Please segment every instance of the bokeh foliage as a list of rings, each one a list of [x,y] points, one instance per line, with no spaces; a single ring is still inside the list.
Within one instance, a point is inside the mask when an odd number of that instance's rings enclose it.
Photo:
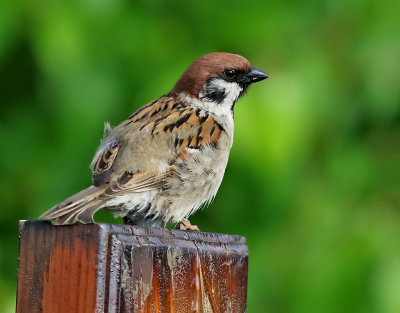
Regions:
[[[91,183],[89,164],[102,134],[102,124],[108,120],[115,126],[137,108],[168,91],[189,63],[200,55],[214,51],[227,51],[241,54],[271,75],[271,79],[253,86],[246,97],[235,106],[235,139],[224,181],[213,205],[191,218],[204,231],[233,233],[246,235],[250,251],[248,312],[302,313],[325,312],[400,312],[400,161],[400,2],[391,0],[257,1],[126,1],[121,0],[41,1],[6,0],[0,2],[0,135],[2,149],[0,156],[0,193],[2,208],[0,212],[0,310],[12,313],[15,303],[18,245],[17,220],[35,219],[48,208]],[[113,222],[108,215],[101,214],[100,220]]]

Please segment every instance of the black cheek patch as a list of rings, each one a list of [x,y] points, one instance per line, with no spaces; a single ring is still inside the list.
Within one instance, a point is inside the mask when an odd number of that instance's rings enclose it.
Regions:
[[[208,100],[216,103],[219,104],[223,102],[226,96],[225,90],[224,89],[220,89],[212,84],[212,80],[214,79],[210,79],[210,80],[206,82],[204,89],[204,98]]]
[[[215,102],[219,104],[223,102],[225,98],[225,91],[223,91],[215,89],[210,92],[206,94],[206,98],[210,100],[211,101]]]

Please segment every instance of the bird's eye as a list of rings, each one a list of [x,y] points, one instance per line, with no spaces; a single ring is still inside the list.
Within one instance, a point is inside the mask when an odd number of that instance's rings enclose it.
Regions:
[[[232,69],[227,69],[229,70],[225,70],[223,74],[224,74],[224,76],[228,79],[233,79],[236,75],[236,71]]]

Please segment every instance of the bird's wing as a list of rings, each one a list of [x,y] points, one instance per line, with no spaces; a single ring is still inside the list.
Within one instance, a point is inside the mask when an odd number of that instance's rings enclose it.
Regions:
[[[205,113],[188,106],[178,99],[168,97],[165,99],[161,98],[158,102],[150,104],[134,113],[125,123],[126,125],[140,123],[139,133],[150,133],[153,138],[157,136],[167,135],[174,139],[173,148],[179,152],[187,148],[198,149],[204,145],[210,144],[217,145],[220,136],[223,130],[222,126],[215,121],[212,117]]]
[[[111,168],[120,148],[120,144],[116,141],[112,141],[112,142],[105,146],[95,157],[94,161],[91,166],[94,175],[99,175],[107,171]]]
[[[171,171],[160,174],[154,173],[146,173],[138,172],[134,173],[126,172],[118,179],[110,182],[107,186],[104,192],[100,198],[103,199],[111,198],[134,192],[142,192],[147,191],[165,186],[166,182],[166,178],[170,175],[172,175],[172,171]]]
[[[171,174],[172,165],[179,159],[183,159],[201,150],[203,146],[208,145],[216,147],[223,129],[211,116],[189,107],[178,99],[166,96],[144,106],[131,115],[127,120],[109,132],[109,137],[104,140],[108,143],[100,148],[92,162],[93,180],[95,186],[100,186],[106,183],[110,184],[109,192],[116,192],[121,193],[147,190],[161,187],[165,182],[165,177]],[[159,164],[165,164],[160,168]]]

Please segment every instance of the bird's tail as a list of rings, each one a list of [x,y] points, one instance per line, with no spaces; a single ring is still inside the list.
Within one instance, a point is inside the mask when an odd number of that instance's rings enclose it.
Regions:
[[[90,186],[90,187],[81,191],[55,206],[40,216],[40,219],[52,219],[52,224],[57,225],[64,225],[73,224],[77,222],[83,223],[85,224],[94,223],[93,218],[94,213],[104,205],[106,199],[100,199],[100,195],[104,192],[105,186],[100,187]]]

